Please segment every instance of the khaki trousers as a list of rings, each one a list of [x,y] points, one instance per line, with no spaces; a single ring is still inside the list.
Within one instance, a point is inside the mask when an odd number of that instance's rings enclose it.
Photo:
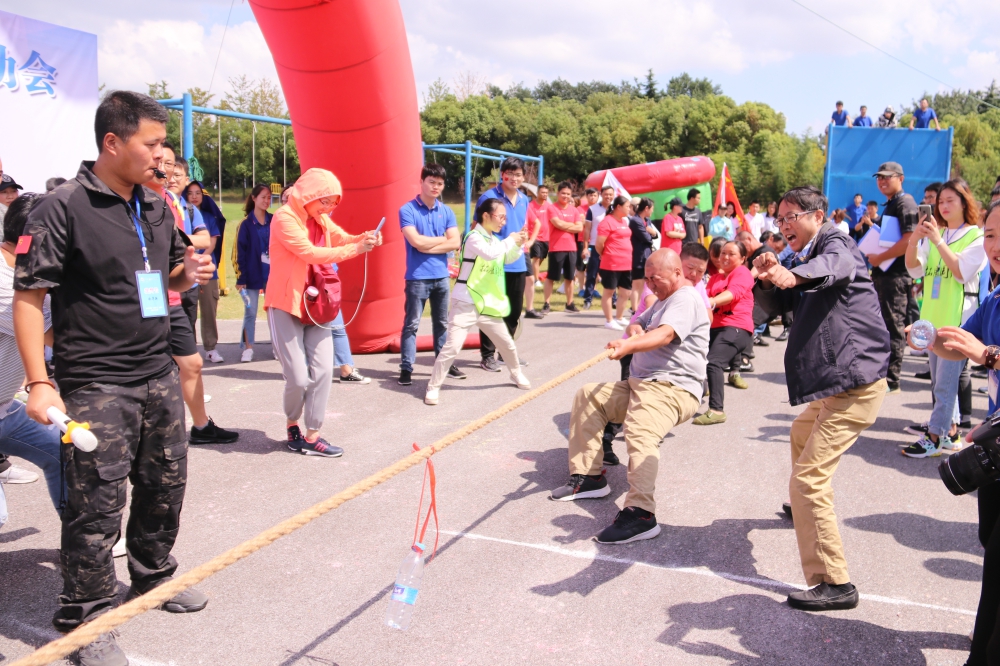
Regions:
[[[654,490],[658,470],[660,442],[673,427],[691,418],[699,406],[699,401],[690,393],[668,382],[641,380],[633,377],[626,381],[587,384],[576,393],[572,409],[569,439],[569,464],[570,474],[596,475],[601,473],[603,462],[602,436],[607,423],[623,423],[629,460],[627,475],[630,488],[625,501],[625,507],[634,506],[655,514]]]
[[[203,346],[206,352],[214,350],[218,342],[218,335],[216,319],[217,311],[220,295],[218,278],[210,281],[205,285],[201,286],[199,297],[200,321],[200,330]]]
[[[875,422],[886,391],[886,379],[873,382],[811,403],[793,422],[790,430],[792,470],[789,488],[794,524],[804,576],[809,587],[824,583],[839,585],[850,582],[833,505],[832,477],[844,452],[853,444],[861,433]]]
[[[519,362],[514,342],[503,319],[479,314],[472,303],[452,299],[450,303],[447,336],[445,344],[436,358],[428,390],[441,388],[454,359],[462,349],[469,330],[475,325],[490,338],[500,352],[509,371],[512,376],[519,371]]]

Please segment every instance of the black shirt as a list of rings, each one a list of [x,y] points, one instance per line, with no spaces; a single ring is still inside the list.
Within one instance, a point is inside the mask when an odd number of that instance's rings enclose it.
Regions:
[[[124,384],[151,379],[170,371],[169,317],[142,318],[135,272],[145,269],[140,245],[128,203],[93,174],[93,162],[83,162],[75,179],[42,198],[31,212],[23,234],[33,237],[27,252],[16,257],[14,290],[49,289],[52,297],[55,378],[64,394],[93,382]],[[133,195],[140,200],[141,220],[151,269],[161,271],[165,298],[169,272],[184,260],[185,240],[165,202],[150,190],[136,185]]]
[[[686,234],[684,242],[699,242],[699,227],[701,223],[701,213],[699,209],[682,206],[681,217],[684,221]]]
[[[645,262],[652,252],[653,238],[647,228],[646,220],[634,215],[628,217],[631,232],[632,254],[632,270],[641,270],[645,267]]]
[[[901,236],[913,231],[918,221],[918,208],[912,196],[901,191],[886,202],[884,210],[880,218],[880,222],[884,221],[886,216],[898,218]],[[906,269],[904,256],[899,256],[895,260],[886,272],[875,266],[872,270],[873,277],[883,276],[896,277],[909,277]]]

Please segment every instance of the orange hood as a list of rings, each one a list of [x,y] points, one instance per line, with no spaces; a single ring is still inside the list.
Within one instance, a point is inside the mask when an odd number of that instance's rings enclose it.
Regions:
[[[300,177],[289,191],[288,201],[285,205],[303,224],[309,217],[305,209],[305,205],[320,198],[331,197],[342,198],[342,187],[336,176],[328,170],[317,168],[310,168]]]

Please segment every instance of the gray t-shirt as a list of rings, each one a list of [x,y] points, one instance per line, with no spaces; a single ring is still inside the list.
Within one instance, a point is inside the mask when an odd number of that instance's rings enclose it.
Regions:
[[[687,391],[700,401],[703,396],[703,384],[706,377],[707,356],[709,345],[710,322],[702,299],[694,287],[686,286],[679,289],[665,301],[658,301],[636,320],[648,332],[663,325],[670,325],[675,333],[674,339],[668,344],[650,351],[635,353],[630,366],[631,377],[647,380],[667,381]]]

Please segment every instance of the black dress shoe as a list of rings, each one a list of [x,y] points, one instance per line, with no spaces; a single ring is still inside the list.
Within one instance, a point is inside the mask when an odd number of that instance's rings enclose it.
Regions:
[[[621,464],[619,459],[613,450],[612,446],[612,442],[605,439],[602,443],[603,449],[603,461],[605,466],[616,466]]]
[[[924,372],[915,373],[915,378],[925,380],[931,380],[931,374],[929,370]]]
[[[764,340],[762,336],[758,334],[754,334],[753,339],[753,345],[765,347],[771,344]]]
[[[811,611],[822,611],[852,609],[858,606],[859,600],[859,594],[856,587],[850,583],[839,585],[829,585],[824,582],[810,589],[789,594],[787,599],[789,606],[800,610]]]
[[[782,508],[783,512],[787,517],[792,518],[792,508],[790,502],[786,502],[782,504]]]
[[[789,327],[784,327],[782,331],[775,339],[777,341],[786,341],[788,337],[789,333]]]

